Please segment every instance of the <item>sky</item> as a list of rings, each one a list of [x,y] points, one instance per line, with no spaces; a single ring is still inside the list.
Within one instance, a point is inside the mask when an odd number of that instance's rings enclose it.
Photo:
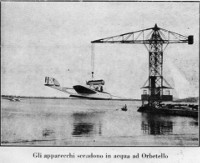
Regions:
[[[40,96],[57,97],[67,97],[68,95],[64,93],[44,86],[45,75],[56,78],[62,86],[72,87],[73,85],[80,84],[84,85],[86,81],[91,79],[91,41],[102,38],[152,27],[156,24],[160,27],[175,32],[179,33],[185,36],[194,35],[194,45],[182,44],[177,44],[169,45],[164,52],[164,77],[173,88],[174,97],[183,98],[193,96],[198,96],[199,85],[199,3],[151,2],[152,3],[142,2],[95,2],[91,3],[83,2],[70,2],[32,3],[24,2],[16,3],[2,2],[1,25],[1,94],[8,95]],[[144,84],[148,77],[148,53],[144,45],[131,44],[95,44],[94,50],[95,56],[95,79],[105,79],[105,85],[104,90],[114,95],[127,98],[140,98],[142,92],[141,88]]]

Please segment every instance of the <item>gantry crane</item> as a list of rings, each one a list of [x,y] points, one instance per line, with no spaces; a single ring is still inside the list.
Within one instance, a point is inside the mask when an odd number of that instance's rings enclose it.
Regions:
[[[171,88],[168,83],[168,87],[163,85],[163,82],[167,83],[167,82],[163,77],[163,52],[167,46],[168,44],[183,43],[193,44],[193,37],[192,35],[186,36],[158,27],[156,23],[154,27],[141,30],[133,32],[130,32],[114,36],[91,41],[92,45],[98,43],[109,43],[130,44],[144,44],[149,54],[149,76],[147,81],[148,85],[143,87],[144,88],[148,89],[149,94],[147,95],[149,96],[142,96],[143,105],[145,100],[147,100],[149,106],[154,106],[158,105],[163,101],[167,99],[171,99],[172,101],[172,96],[167,96],[163,95],[163,89],[167,88]],[[92,70],[92,77],[94,72]]]

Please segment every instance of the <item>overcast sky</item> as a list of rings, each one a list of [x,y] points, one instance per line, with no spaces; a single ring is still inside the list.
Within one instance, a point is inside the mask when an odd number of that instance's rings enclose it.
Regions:
[[[157,23],[158,26],[181,34],[186,36],[190,35],[194,35],[194,45],[182,44],[177,44],[169,45],[164,53],[164,76],[174,89],[174,96],[181,98],[191,96],[198,96],[199,86],[199,19],[199,3],[151,3],[139,2],[135,3],[131,2],[93,3],[52,3],[20,3],[2,3],[1,28],[1,87],[2,94],[37,96],[51,96],[66,97],[68,95],[44,86],[44,80],[45,76],[55,77],[59,81],[61,85],[71,87],[77,84],[85,84],[85,81],[91,79],[91,41],[102,38],[152,27]],[[140,98],[141,88],[148,77],[148,53],[144,45],[110,44],[95,44],[95,79],[105,79],[105,91],[109,92],[115,95],[132,98]]]

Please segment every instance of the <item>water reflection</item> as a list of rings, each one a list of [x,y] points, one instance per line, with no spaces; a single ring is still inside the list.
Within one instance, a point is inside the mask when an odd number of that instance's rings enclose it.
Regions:
[[[143,114],[142,115],[142,120],[141,127],[144,133],[146,133],[150,135],[160,135],[169,134],[173,132],[173,122],[169,120],[171,119],[168,117],[160,117],[159,115]]]
[[[102,134],[102,130],[101,119],[102,113],[98,112],[81,112],[79,113],[73,113],[72,116],[74,120],[73,126],[73,130],[72,134],[73,136],[77,136],[86,137],[95,135],[100,135]]]
[[[89,123],[74,123],[74,129],[72,135],[80,136],[83,135],[90,135],[90,134],[94,127],[94,125]]]
[[[47,129],[45,128],[42,132],[43,137],[51,136],[51,135],[55,133],[54,130]]]
[[[188,124],[190,124],[190,126],[198,126],[198,121],[192,121]]]

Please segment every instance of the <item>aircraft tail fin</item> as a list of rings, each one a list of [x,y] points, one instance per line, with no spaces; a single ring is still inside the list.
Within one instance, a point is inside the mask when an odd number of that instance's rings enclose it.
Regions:
[[[63,92],[67,93],[71,95],[74,94],[74,93],[69,90],[72,90],[74,88],[62,87],[61,87],[59,83],[55,78],[49,77],[45,77],[45,84],[44,85],[54,89],[56,89]]]
[[[58,86],[59,88],[60,85],[58,81],[54,78],[49,77],[45,77],[45,86]]]

